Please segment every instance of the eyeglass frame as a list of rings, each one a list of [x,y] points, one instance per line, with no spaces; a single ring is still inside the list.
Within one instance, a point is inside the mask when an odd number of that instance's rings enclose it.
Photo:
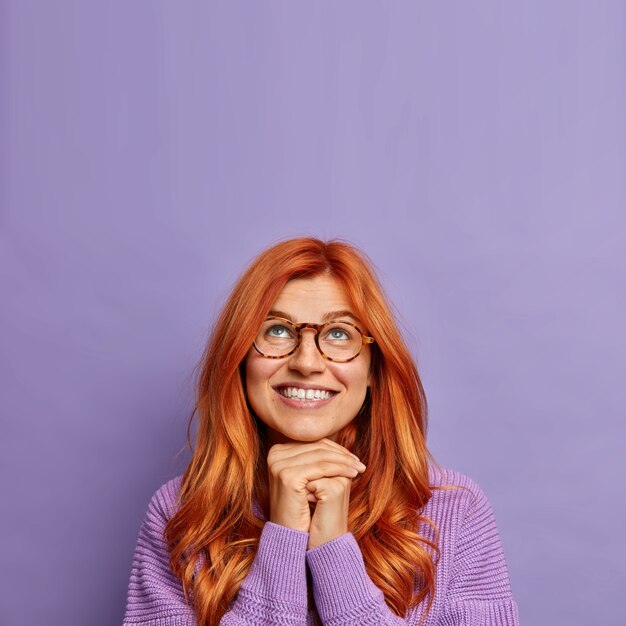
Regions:
[[[289,352],[283,355],[277,356],[267,355],[262,352],[256,344],[256,338],[253,342],[253,347],[262,357],[270,359],[279,359],[287,357],[295,353],[301,344],[302,340],[301,331],[306,328],[310,328],[315,330],[315,335],[314,342],[319,353],[323,358],[332,362],[341,363],[347,363],[357,358],[361,353],[364,345],[375,343],[375,339],[373,337],[366,335],[353,323],[343,320],[331,320],[322,324],[318,324],[309,322],[302,322],[297,324],[288,319],[276,316],[265,317],[264,323],[270,320],[279,320],[288,323],[297,332],[297,342],[293,349]],[[350,358],[345,360],[340,360],[327,356],[321,349],[319,343],[319,337],[321,329],[334,323],[339,323],[348,325],[352,327],[360,334],[362,341],[361,346],[357,354]]]

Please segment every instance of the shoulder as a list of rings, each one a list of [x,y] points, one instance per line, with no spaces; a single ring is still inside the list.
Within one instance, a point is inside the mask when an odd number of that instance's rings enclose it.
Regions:
[[[486,496],[483,490],[476,480],[466,474],[454,469],[438,466],[433,464],[429,464],[429,480],[431,488],[435,487],[437,491],[450,491],[447,487],[455,487],[466,494],[471,499]],[[446,489],[441,490],[442,487]]]
[[[482,610],[498,611],[498,624],[501,617],[506,614],[507,624],[517,624],[516,606],[513,602],[507,565],[493,509],[483,488],[472,478],[461,472],[445,468],[430,468],[432,496],[423,513],[435,522],[441,532],[441,558],[447,565],[441,569],[446,571],[446,581],[444,585],[449,602],[446,610],[449,614],[448,623],[456,623],[461,617],[460,610],[465,620],[471,611]],[[483,617],[476,616],[476,623],[483,623]],[[456,488],[446,489],[450,485],[456,485]]]
[[[182,475],[179,475],[162,484],[153,494],[148,505],[147,516],[152,519],[167,522],[176,512],[180,505],[179,498],[182,480]]]
[[[487,512],[490,508],[489,500],[485,492],[478,482],[469,476],[459,471],[452,469],[429,464],[429,479],[432,495],[425,508],[436,517],[440,519],[444,517],[452,517],[458,522],[462,522],[470,513],[478,511]]]
[[[423,510],[423,515],[434,522],[439,529],[444,551],[444,558],[454,559],[455,567],[476,568],[491,567],[490,563],[495,559],[501,565],[504,561],[498,529],[492,506],[483,488],[472,478],[461,472],[445,468],[434,468],[430,469],[432,497]]]

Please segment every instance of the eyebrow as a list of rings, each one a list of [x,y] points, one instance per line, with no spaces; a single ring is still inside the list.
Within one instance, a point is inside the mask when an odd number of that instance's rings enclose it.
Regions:
[[[350,317],[358,323],[362,325],[362,321],[353,313],[346,309],[340,310],[327,312],[322,316],[321,323],[324,323],[331,320],[337,320],[343,317]],[[268,312],[268,316],[272,316],[281,317],[293,321],[293,316],[283,311],[273,309]]]

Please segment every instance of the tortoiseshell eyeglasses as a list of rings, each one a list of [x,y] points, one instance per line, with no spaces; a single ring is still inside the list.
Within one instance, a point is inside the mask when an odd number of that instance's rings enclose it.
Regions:
[[[350,322],[335,320],[320,324],[303,322],[296,324],[287,319],[280,317],[268,317],[261,326],[253,345],[257,352],[267,358],[284,358],[294,353],[298,348],[301,342],[301,332],[305,329],[311,329],[315,331],[315,344],[322,357],[332,362],[347,362],[356,358],[361,352],[363,345],[374,343],[374,338],[366,335],[355,325]]]

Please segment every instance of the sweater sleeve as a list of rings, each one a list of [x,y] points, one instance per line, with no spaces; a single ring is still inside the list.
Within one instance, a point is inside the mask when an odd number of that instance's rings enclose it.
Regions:
[[[252,625],[265,626],[283,625],[305,626],[307,618],[307,588],[305,555],[308,539],[308,533],[292,529],[270,522],[266,522],[262,532],[257,553],[248,574],[241,585],[237,597],[220,622],[220,626]]]
[[[455,558],[451,564],[452,573],[449,587],[437,616],[430,616],[426,623],[438,626],[519,626],[517,606],[511,594],[508,573],[492,510],[482,490],[473,482],[474,497],[460,529]],[[357,625],[370,626],[413,625],[417,623],[417,609],[410,611],[405,618],[401,618],[391,611],[385,602],[384,595],[368,576],[358,543],[350,532],[306,552],[306,556],[312,578],[316,607],[325,626],[347,626]]]
[[[302,625],[306,624],[307,600],[305,556],[308,534],[267,522],[263,529],[257,553],[248,574],[241,584],[238,595],[220,622],[221,626],[283,625]],[[163,533],[167,520],[172,486],[169,482],[154,494],[140,528],[133,559],[123,626],[198,626],[193,610],[185,600],[181,582],[174,574],[169,565],[169,552]]]
[[[197,626],[192,609],[185,600],[181,582],[173,573],[169,565],[169,551],[163,536],[163,531],[167,522],[167,505],[170,495],[171,486],[168,482],[153,495],[141,525],[135,549],[128,588],[126,610],[122,626]]]
[[[397,616],[389,609],[384,599],[384,595],[371,580],[366,571],[360,547],[352,534],[348,532],[328,542],[306,551],[306,558],[311,574],[315,604],[324,626],[385,626],[409,624],[409,622]]]

